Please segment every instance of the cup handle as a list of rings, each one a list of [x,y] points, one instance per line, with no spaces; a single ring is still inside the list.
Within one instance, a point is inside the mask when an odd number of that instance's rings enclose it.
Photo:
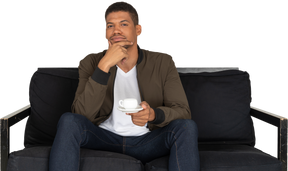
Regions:
[[[123,104],[123,100],[120,100],[119,103],[120,106],[124,108]]]

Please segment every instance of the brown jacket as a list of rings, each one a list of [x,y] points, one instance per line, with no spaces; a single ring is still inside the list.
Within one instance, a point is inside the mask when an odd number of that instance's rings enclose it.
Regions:
[[[138,83],[141,99],[142,101],[146,101],[155,111],[156,118],[153,122],[148,122],[148,126],[150,130],[153,130],[166,125],[170,122],[176,119],[190,119],[191,117],[188,102],[177,71],[171,56],[165,54],[143,50],[138,47],[137,76]],[[114,83],[117,67],[115,66],[110,69],[109,73],[105,73],[97,67],[99,62],[106,52],[106,50],[97,54],[90,54],[80,61],[79,70],[79,82],[72,108],[72,112],[86,116],[91,122],[98,125],[107,119],[108,119],[111,114],[113,106],[113,99]]]

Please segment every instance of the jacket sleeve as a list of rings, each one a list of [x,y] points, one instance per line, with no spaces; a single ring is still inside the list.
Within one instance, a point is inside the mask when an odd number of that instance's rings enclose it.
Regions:
[[[99,115],[99,111],[102,105],[106,95],[107,85],[108,80],[110,76],[110,73],[106,73],[101,70],[97,67],[97,63],[93,62],[92,57],[93,59],[93,55],[88,55],[87,57],[80,61],[80,64],[78,68],[79,72],[79,81],[78,86],[72,106],[72,112],[75,113],[83,115],[89,119],[92,123],[94,123],[94,119]]]
[[[159,106],[161,107],[154,108],[155,114],[155,120],[149,123],[153,124],[158,127],[163,127],[167,125],[172,121],[178,119],[191,119],[191,114],[187,98],[184,90],[177,70],[173,61],[171,57],[170,58],[169,62],[168,66],[169,66],[167,71],[163,90],[164,94],[163,101],[164,106]]]

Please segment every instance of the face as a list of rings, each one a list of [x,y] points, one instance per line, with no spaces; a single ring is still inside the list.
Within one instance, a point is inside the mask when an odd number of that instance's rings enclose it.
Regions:
[[[112,43],[113,44],[122,41],[128,41],[133,42],[133,45],[131,46],[137,46],[137,36],[141,34],[141,27],[142,26],[138,25],[135,26],[128,12],[118,11],[120,12],[113,12],[108,15],[106,19],[106,39]]]

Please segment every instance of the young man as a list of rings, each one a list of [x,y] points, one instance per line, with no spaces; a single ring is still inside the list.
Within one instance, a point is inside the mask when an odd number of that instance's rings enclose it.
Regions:
[[[129,4],[122,2],[118,2],[109,6],[105,14],[106,22],[106,37],[109,45],[109,49],[97,54],[90,54],[81,61],[79,67],[79,84],[72,107],[73,113],[67,113],[63,114],[59,121],[57,132],[51,151],[49,165],[49,170],[54,171],[62,170],[77,171],[79,168],[79,156],[80,148],[86,148],[110,151],[126,154],[134,157],[145,163],[157,158],[170,154],[169,163],[169,170],[176,171],[200,170],[199,162],[198,145],[197,141],[198,137],[197,128],[195,123],[191,119],[189,107],[179,76],[172,59],[169,55],[145,50],[141,49],[137,44],[137,38],[141,33],[141,27],[138,23],[138,15],[135,9]],[[143,109],[136,113],[125,113],[117,109],[119,100],[126,98],[133,98],[137,99]]]

